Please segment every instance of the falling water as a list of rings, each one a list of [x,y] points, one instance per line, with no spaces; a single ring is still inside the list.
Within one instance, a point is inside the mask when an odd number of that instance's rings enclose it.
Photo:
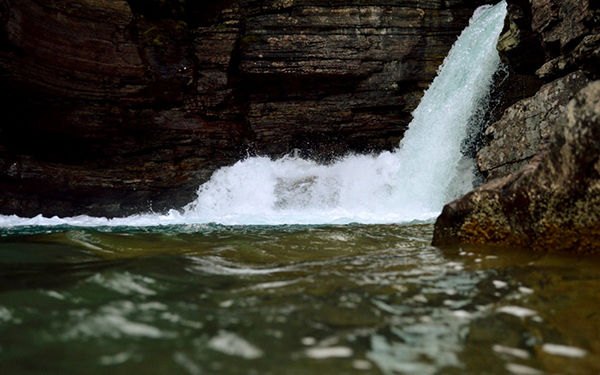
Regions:
[[[172,210],[166,215],[144,214],[110,220],[85,216],[69,218],[42,218],[25,219],[14,216],[0,216],[0,226],[69,224],[85,226],[106,225],[151,225],[205,223],[240,224],[261,224],[379,223],[404,222],[429,219],[437,215],[445,203],[472,189],[473,163],[461,154],[460,146],[466,135],[469,122],[489,93],[493,75],[499,64],[496,46],[506,13],[506,2],[502,2],[494,6],[483,6],[476,10],[468,26],[456,41],[418,107],[400,145],[395,151],[372,155],[350,155],[330,165],[325,165],[291,156],[275,160],[265,157],[252,157],[216,171],[210,180],[199,187],[197,198],[180,211]]]

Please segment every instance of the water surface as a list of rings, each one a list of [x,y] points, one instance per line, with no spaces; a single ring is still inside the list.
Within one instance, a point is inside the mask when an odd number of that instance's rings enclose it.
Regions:
[[[531,253],[522,250],[469,248],[441,249],[430,246],[432,224],[382,225],[239,227],[205,225],[138,228],[96,228],[48,227],[3,229],[0,235],[0,368],[3,373],[82,373],[297,374],[479,374],[598,373],[600,369],[600,263],[594,259]]]

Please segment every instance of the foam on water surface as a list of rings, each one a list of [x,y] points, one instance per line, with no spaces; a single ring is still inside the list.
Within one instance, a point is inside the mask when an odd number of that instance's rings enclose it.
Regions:
[[[468,26],[460,35],[439,70],[438,74],[413,114],[413,120],[396,150],[375,155],[349,155],[327,166],[295,157],[286,157],[276,160],[265,157],[251,157],[216,171],[209,181],[199,187],[197,198],[181,210],[172,210],[165,214],[142,214],[112,219],[84,216],[60,218],[0,216],[0,226],[8,227],[28,225],[37,226],[60,225],[87,226],[154,226],[180,224],[215,223],[230,225],[321,224],[372,223],[398,223],[432,219],[439,213],[444,204],[470,190],[473,184],[473,162],[462,155],[461,144],[466,137],[469,124],[476,117],[489,93],[493,75],[499,64],[496,46],[506,13],[505,1],[493,6],[484,6],[477,9]]]

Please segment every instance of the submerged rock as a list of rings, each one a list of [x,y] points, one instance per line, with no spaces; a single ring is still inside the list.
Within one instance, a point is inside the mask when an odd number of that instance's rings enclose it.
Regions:
[[[280,156],[298,147],[308,156],[325,160],[346,152],[392,149],[397,146],[423,93],[458,34],[465,27],[474,9],[487,1],[471,0],[434,1],[416,0],[399,1],[355,0],[342,4],[318,0],[270,1],[244,0],[201,1],[117,0],[27,0],[0,2],[0,81],[4,89],[0,97],[3,119],[0,124],[0,214],[63,216],[77,215],[114,216],[181,206],[193,199],[198,185],[207,180],[216,168],[231,164],[248,154]]]
[[[459,243],[482,243],[528,247],[535,250],[558,251],[570,251],[580,253],[600,252],[600,81],[596,81],[583,88],[569,103],[564,114],[556,121],[556,127],[547,150],[540,153],[518,172],[491,181],[463,197],[446,205],[436,222],[433,243],[437,245]]]

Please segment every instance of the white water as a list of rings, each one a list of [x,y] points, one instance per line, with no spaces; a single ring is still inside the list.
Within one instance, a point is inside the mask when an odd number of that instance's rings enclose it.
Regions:
[[[204,223],[239,224],[311,224],[359,222],[364,223],[389,223],[431,219],[437,215],[445,203],[465,193],[472,188],[473,164],[461,155],[460,146],[466,135],[468,124],[489,92],[493,75],[499,63],[496,45],[506,12],[505,1],[494,6],[485,6],[477,9],[468,26],[456,41],[418,107],[413,113],[414,118],[397,150],[376,155],[360,155],[348,156],[330,165],[320,165],[312,161],[291,157],[274,160],[264,157],[252,157],[216,171],[210,180],[199,188],[198,197],[181,211],[171,210],[167,215],[143,214],[122,218],[111,219],[82,216],[67,218],[46,218],[39,216],[31,219],[0,215],[0,226],[69,224],[79,226],[124,225],[137,226]]]

